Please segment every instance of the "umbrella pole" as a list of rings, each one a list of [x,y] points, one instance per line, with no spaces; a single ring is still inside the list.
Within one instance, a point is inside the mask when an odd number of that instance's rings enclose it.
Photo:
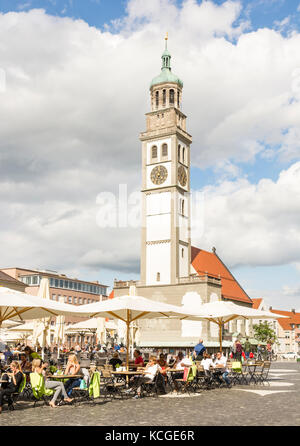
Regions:
[[[219,334],[220,348],[220,352],[222,352],[222,324],[223,323],[219,322]]]
[[[127,332],[126,349],[126,366],[127,372],[129,369],[129,337],[130,323],[130,319],[129,310],[127,310],[127,318],[126,322],[127,328]]]

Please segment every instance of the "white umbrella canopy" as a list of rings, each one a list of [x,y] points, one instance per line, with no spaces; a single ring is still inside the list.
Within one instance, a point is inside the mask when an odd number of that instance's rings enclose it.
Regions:
[[[185,310],[180,307],[148,299],[141,296],[131,295],[123,295],[125,296],[118,297],[104,301],[94,303],[81,306],[79,311],[82,313],[86,312],[86,314],[92,317],[99,316],[109,318],[116,318],[126,323],[127,330],[126,331],[127,336],[126,363],[128,369],[129,337],[130,324],[135,321],[142,318],[147,319],[169,317],[183,318],[189,316],[190,312]]]
[[[37,296],[35,296],[8,288],[0,286],[0,329],[3,322],[11,319],[21,321],[41,318],[62,315],[67,315],[76,313],[76,315],[81,315],[79,308],[73,305],[61,303],[52,300],[42,299]]]
[[[43,350],[47,345],[50,346],[50,325],[51,317],[39,319],[34,321],[33,340],[35,345],[38,342],[42,349],[42,356],[43,354]],[[41,280],[37,296],[42,299],[50,300],[50,291],[49,282],[48,278],[44,277]]]
[[[266,311],[257,310],[239,305],[232,302],[226,301],[216,301],[214,302],[206,303],[200,306],[199,311],[195,311],[185,308],[189,312],[194,316],[188,316],[181,319],[193,320],[197,320],[201,319],[210,321],[218,325],[219,329],[220,351],[222,351],[222,329],[223,325],[234,319],[273,319],[278,318],[278,314],[277,316],[270,312]],[[201,316],[199,319],[199,314]]]
[[[85,329],[88,330],[97,330],[99,325],[99,320],[99,319],[103,319],[101,322],[101,325],[103,321],[104,323],[105,327],[112,329],[116,329],[116,326],[114,322],[110,321],[106,322],[104,318],[90,318],[90,319],[85,320],[68,326],[67,330],[73,330],[73,331]]]

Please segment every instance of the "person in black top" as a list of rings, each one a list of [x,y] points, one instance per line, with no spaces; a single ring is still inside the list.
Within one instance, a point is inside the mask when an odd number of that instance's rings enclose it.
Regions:
[[[112,365],[114,370],[116,370],[116,366],[118,365],[120,366],[122,365],[122,361],[119,357],[118,353],[116,352],[112,355],[114,356],[110,359],[109,364]]]
[[[9,405],[12,401],[11,397],[13,393],[17,392],[21,384],[23,379],[23,375],[21,371],[19,363],[17,361],[13,361],[10,365],[10,369],[12,371],[6,373],[2,376],[2,380],[7,378],[7,384],[3,382],[0,391],[0,413],[1,415],[4,398],[4,396],[8,396]],[[10,377],[10,382],[9,380]]]

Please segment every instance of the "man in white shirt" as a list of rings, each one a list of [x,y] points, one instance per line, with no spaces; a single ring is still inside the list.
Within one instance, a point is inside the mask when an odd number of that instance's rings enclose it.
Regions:
[[[227,360],[225,356],[223,356],[222,352],[218,352],[217,355],[216,359],[213,364],[213,367],[216,369],[220,369],[220,374],[222,374],[222,377],[225,382],[227,386],[227,387],[231,387],[231,383],[228,377],[229,372],[226,366],[227,364]]]
[[[202,365],[205,371],[210,371],[210,367],[213,367],[213,362],[209,355],[205,353],[204,352],[204,356],[201,362],[201,367]]]
[[[136,377],[133,384],[132,388],[128,390],[136,390],[136,394],[134,398],[140,398],[141,396],[141,390],[142,384],[151,383],[154,379],[158,373],[162,371],[161,367],[157,364],[157,359],[155,356],[151,356],[149,362],[146,367],[144,371],[144,373],[142,377]]]
[[[175,362],[175,368],[178,370],[184,370],[185,367],[189,367],[193,365],[192,361],[187,357],[184,357],[182,352],[179,352]]]

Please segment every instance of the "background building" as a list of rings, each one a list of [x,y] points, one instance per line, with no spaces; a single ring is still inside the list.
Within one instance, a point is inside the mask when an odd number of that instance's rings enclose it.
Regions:
[[[46,276],[49,280],[50,290],[50,299],[58,301],[63,299],[65,303],[76,305],[86,304],[103,300],[108,299],[107,292],[108,286],[101,284],[97,281],[90,282],[81,280],[77,278],[72,278],[60,273],[54,271],[20,268],[15,267],[13,268],[3,268],[0,273],[10,278],[12,284],[19,283],[21,288],[20,291],[24,291],[29,294],[37,295],[41,279]],[[83,341],[92,341],[92,335],[81,336],[79,334],[73,336],[69,340],[72,344]],[[71,315],[65,318],[66,326],[86,319]],[[50,322],[53,326],[55,323],[55,318]]]
[[[22,282],[11,276],[5,273],[0,270],[0,286],[1,286],[13,289],[19,291],[24,292],[26,288],[26,285]]]

